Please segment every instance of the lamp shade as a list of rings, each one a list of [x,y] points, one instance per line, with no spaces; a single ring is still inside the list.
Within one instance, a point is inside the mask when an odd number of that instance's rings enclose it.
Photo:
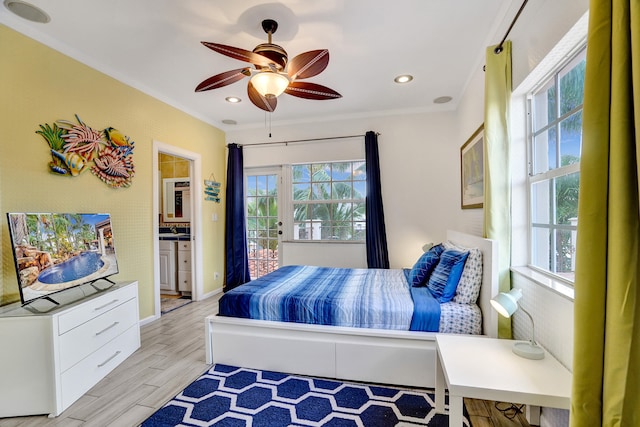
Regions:
[[[522,291],[519,289],[513,289],[507,293],[502,292],[497,295],[491,300],[491,304],[496,311],[500,314],[505,317],[510,317],[518,309],[518,305],[517,301],[522,297]]]
[[[269,71],[264,71],[254,75],[251,79],[251,82],[256,90],[264,97],[268,97],[272,96],[276,97],[282,94],[289,84],[289,80],[285,75]]]

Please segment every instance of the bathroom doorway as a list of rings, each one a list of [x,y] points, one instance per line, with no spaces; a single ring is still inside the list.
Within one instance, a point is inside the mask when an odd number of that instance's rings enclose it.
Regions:
[[[201,212],[201,202],[195,195],[199,194],[200,170],[200,155],[169,145],[154,141],[153,160],[153,167],[156,172],[153,185],[154,201],[154,279],[155,313],[156,318],[198,299],[201,294],[201,262],[201,244],[198,236]]]

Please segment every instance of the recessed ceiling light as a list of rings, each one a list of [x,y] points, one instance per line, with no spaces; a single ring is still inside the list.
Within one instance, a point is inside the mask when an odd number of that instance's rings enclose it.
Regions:
[[[237,121],[230,119],[225,119],[221,121],[223,122],[221,123],[231,125],[236,125],[237,123]]]
[[[233,96],[228,96],[230,97],[226,97],[225,100],[230,103],[237,103],[241,102],[241,98]]]
[[[413,77],[414,76],[406,74],[408,75],[400,75],[394,78],[394,80],[395,82],[400,84],[405,83],[407,83],[413,80]]]
[[[432,101],[437,104],[442,104],[450,102],[452,99],[452,97],[450,96],[443,96],[436,98]]]
[[[22,18],[33,22],[42,23],[48,23],[51,19],[49,15],[41,9],[33,5],[23,1],[19,0],[4,0],[4,4],[7,9],[16,15]]]

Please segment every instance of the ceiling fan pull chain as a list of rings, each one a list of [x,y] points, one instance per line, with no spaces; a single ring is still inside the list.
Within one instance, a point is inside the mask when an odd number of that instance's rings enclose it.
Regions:
[[[269,139],[270,138],[272,137],[271,130],[271,118],[270,114],[266,111],[265,112],[264,121],[264,126],[266,130],[268,128]]]

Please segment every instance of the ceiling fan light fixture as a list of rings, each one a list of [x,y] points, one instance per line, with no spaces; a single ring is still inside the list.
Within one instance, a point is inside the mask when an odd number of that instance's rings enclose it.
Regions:
[[[269,71],[265,71],[258,73],[251,77],[251,82],[258,93],[265,97],[276,97],[282,94],[289,85],[289,80],[285,75]]]
[[[268,35],[268,43],[260,44],[252,51],[236,47],[204,41],[201,42],[204,46],[216,52],[234,59],[253,64],[255,69],[247,67],[231,70],[217,74],[206,79],[196,86],[195,91],[200,92],[220,88],[236,82],[246,77],[251,77],[247,89],[247,94],[250,101],[257,107],[267,112],[274,112],[277,106],[277,97],[283,93],[300,98],[315,100],[325,100],[341,98],[341,94],[330,88],[315,83],[300,81],[320,74],[327,66],[329,62],[329,51],[325,49],[317,49],[297,54],[290,62],[285,50],[281,47],[272,43],[272,34],[277,30],[277,21],[267,19],[262,22],[263,29]]]

